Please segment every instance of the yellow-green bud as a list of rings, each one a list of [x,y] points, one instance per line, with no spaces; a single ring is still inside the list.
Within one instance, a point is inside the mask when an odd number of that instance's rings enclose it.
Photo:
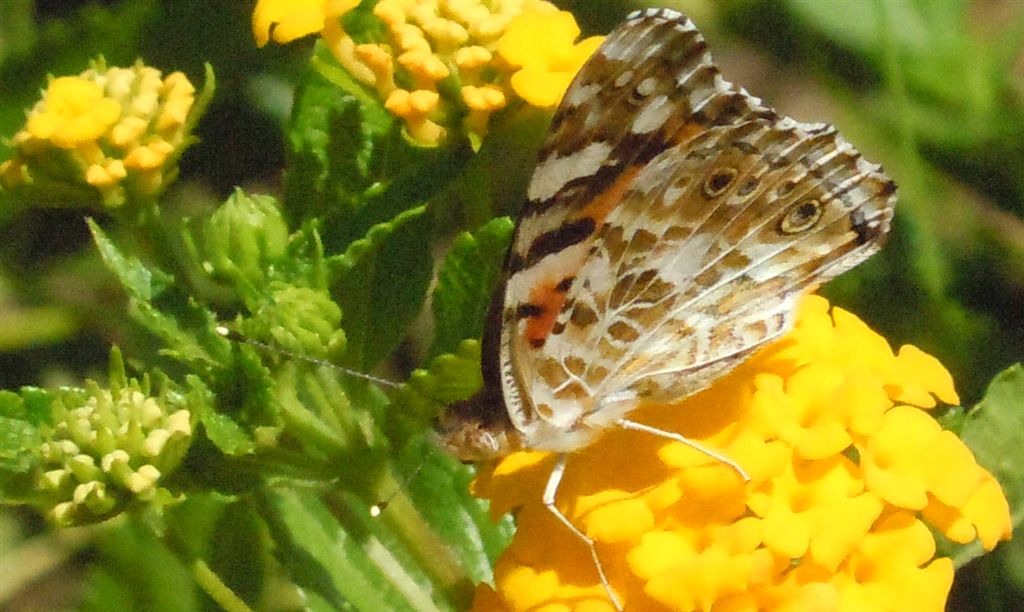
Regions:
[[[252,288],[259,288],[265,284],[267,271],[285,255],[289,236],[288,229],[273,197],[262,195],[248,195],[238,190],[212,215],[204,230],[206,260],[204,266],[208,272],[234,283],[246,283]]]
[[[121,511],[131,502],[151,500],[158,493],[160,476],[176,469],[187,450],[192,434],[191,415],[188,410],[168,407],[166,398],[147,395],[132,381],[127,387],[104,390],[93,382],[85,389],[66,389],[53,401],[51,424],[40,429],[44,439],[40,447],[41,469],[36,479],[36,490],[48,501],[50,519],[62,525],[84,524],[105,519]]]

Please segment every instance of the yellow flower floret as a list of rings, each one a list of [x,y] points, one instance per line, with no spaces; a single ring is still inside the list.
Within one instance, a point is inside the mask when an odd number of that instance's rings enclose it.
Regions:
[[[0,165],[0,185],[27,200],[63,205],[101,204],[109,208],[120,207],[131,196],[151,198],[164,188],[167,178],[174,175],[173,161],[190,140],[189,131],[197,116],[195,89],[184,74],[177,72],[165,76],[158,70],[139,63],[129,68],[107,67],[99,62],[77,76],[65,76],[51,79],[39,102],[29,111],[25,127],[12,137],[13,158]]]
[[[556,502],[573,523],[595,540],[605,572],[628,610],[940,611],[954,577],[952,561],[937,557],[933,528],[957,543],[979,541],[986,550],[1011,536],[1009,507],[994,477],[978,465],[965,445],[927,414],[937,403],[958,403],[951,377],[937,360],[908,345],[894,354],[887,342],[856,317],[812,295],[802,301],[794,330],[705,391],[672,406],[641,405],[631,417],[722,451],[750,472],[746,484],[732,469],[683,444],[631,431],[613,430],[570,459]],[[495,516],[517,508],[517,535],[495,568],[495,586],[480,586],[474,610],[613,610],[585,546],[542,506],[542,493],[555,457],[547,453],[518,452],[480,470],[474,491],[490,500]]]
[[[271,38],[283,43],[318,31],[334,56],[356,79],[373,88],[389,110],[404,121],[407,135],[420,144],[433,145],[442,142],[453,127],[465,132],[476,145],[484,135],[492,115],[520,99],[533,106],[548,107],[556,105],[576,72],[601,42],[599,36],[575,43],[580,32],[572,15],[543,0],[380,0],[372,10],[384,27],[384,34],[360,33],[359,38],[373,38],[357,44],[340,19],[359,3],[350,0],[291,2],[280,0],[259,0],[253,14],[254,35],[261,46]],[[430,94],[438,99],[429,112],[411,111],[406,101]]]
[[[515,93],[534,106],[549,107],[557,104],[576,73],[602,42],[602,37],[590,37],[576,44],[580,31],[571,13],[562,11],[555,14],[527,13],[520,16],[511,23],[499,43],[498,52],[506,61],[517,69],[511,78],[511,85]]]
[[[258,0],[252,14],[252,27],[258,46],[263,47],[272,37],[275,42],[284,44],[311,34],[321,32],[327,19],[343,15],[359,4],[358,0]]]
[[[27,132],[34,139],[51,141],[55,146],[65,149],[71,149],[99,138],[121,117],[121,107],[115,100],[104,97],[103,89],[96,83],[77,77],[60,77],[51,82],[47,91],[48,105],[30,116],[26,125]]]

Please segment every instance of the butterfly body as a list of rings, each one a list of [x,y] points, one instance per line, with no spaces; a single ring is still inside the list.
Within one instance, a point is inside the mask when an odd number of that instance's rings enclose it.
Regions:
[[[879,248],[889,228],[895,200],[895,184],[826,124],[804,124],[780,115],[722,77],[693,22],[673,10],[638,11],[612,32],[570,85],[554,118],[534,173],[506,262],[505,281],[493,305],[483,349],[484,390],[473,399],[451,406],[441,419],[441,443],[464,460],[488,459],[523,447],[567,453],[589,445],[604,429],[617,425],[641,400],[674,401],[702,390],[790,327],[797,297],[860,262]]]

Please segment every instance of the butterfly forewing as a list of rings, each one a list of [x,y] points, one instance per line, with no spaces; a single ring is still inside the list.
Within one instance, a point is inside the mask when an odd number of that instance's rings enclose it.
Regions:
[[[591,439],[581,432],[610,424],[640,398],[674,399],[699,391],[789,326],[796,295],[858,263],[877,249],[888,228],[894,201],[894,184],[827,125],[805,125],[781,116],[721,78],[692,22],[675,12],[641,12],[612,33],[575,78],[555,116],[536,169],[508,259],[499,348],[502,392],[512,422],[528,446],[567,451]]]

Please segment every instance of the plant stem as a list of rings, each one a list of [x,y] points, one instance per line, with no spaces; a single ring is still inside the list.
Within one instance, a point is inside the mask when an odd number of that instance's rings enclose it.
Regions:
[[[251,608],[230,589],[220,578],[204,561],[197,559],[192,564],[192,574],[198,585],[219,605],[227,612],[252,612]]]

